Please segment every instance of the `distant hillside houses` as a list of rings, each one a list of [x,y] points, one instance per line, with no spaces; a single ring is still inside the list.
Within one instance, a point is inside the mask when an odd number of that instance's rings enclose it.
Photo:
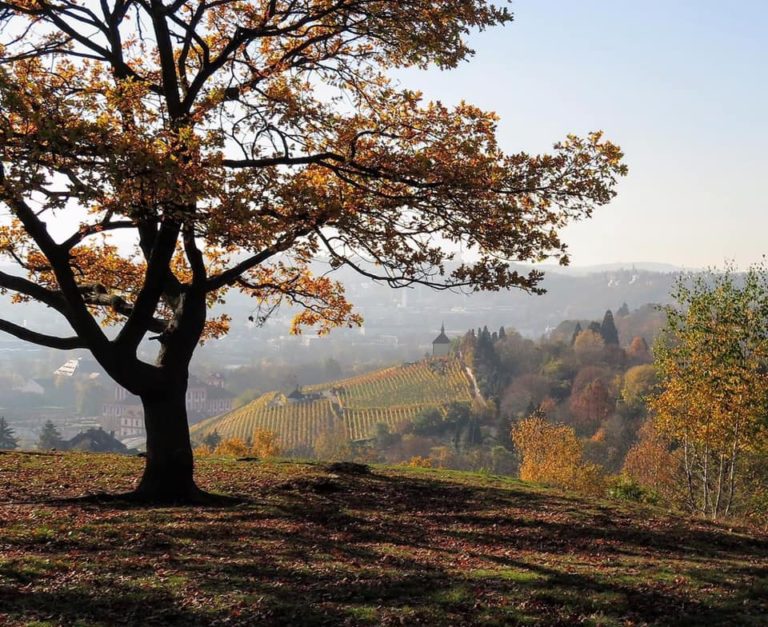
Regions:
[[[235,395],[224,388],[224,380],[222,376],[217,374],[204,381],[191,376],[186,394],[186,404],[189,423],[193,424],[210,417],[231,411]],[[119,385],[114,387],[114,401],[104,404],[103,413],[103,421],[106,429],[114,431],[120,439],[145,437],[143,410],[139,397],[133,395]]]

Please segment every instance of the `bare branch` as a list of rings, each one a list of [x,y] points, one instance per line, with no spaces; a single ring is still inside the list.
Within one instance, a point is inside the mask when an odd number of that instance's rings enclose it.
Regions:
[[[70,350],[82,348],[88,348],[85,340],[77,336],[71,337],[64,337],[53,336],[32,331],[24,327],[5,320],[0,320],[0,330],[16,337],[22,340],[46,347],[63,350]]]

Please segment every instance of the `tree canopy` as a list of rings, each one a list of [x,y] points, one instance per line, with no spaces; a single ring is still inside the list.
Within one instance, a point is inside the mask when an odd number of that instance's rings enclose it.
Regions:
[[[387,76],[390,69],[413,66],[451,69],[471,55],[467,34],[511,21],[509,10],[487,0],[248,0],[55,0],[0,0],[0,201],[12,218],[0,230],[0,251],[26,274],[0,273],[0,287],[21,301],[37,300],[62,315],[74,331],[70,337],[53,336],[3,320],[0,329],[31,342],[60,349],[87,348],[116,381],[159,411],[168,415],[171,396],[177,409],[187,380],[189,362],[199,339],[226,333],[229,317],[208,318],[207,307],[223,300],[228,290],[237,288],[255,297],[263,316],[285,300],[300,306],[292,330],[314,325],[320,332],[361,322],[338,283],[325,273],[313,274],[310,263],[323,256],[330,270],[346,266],[396,287],[421,284],[440,289],[492,290],[515,287],[538,292],[541,273],[520,274],[509,261],[569,260],[557,230],[571,220],[587,217],[614,196],[617,178],[625,173],[621,150],[596,131],[583,138],[568,135],[549,155],[507,154],[496,141],[497,117],[464,101],[454,106],[425,101],[420,93],[401,88]],[[141,362],[136,351],[149,332],[161,347],[156,363]],[[148,460],[156,459],[153,442],[184,439],[182,426],[173,436],[153,436],[148,417]],[[477,252],[472,263],[454,259],[459,245]],[[118,332],[107,335],[101,325],[118,325]]]
[[[736,276],[730,267],[723,272],[684,276],[678,281],[674,295],[675,304],[666,308],[668,322],[654,349],[655,364],[659,375],[660,390],[651,403],[659,432],[681,445],[690,508],[714,518],[729,512],[741,485],[744,456],[751,452],[764,452],[768,446],[768,340],[768,273],[763,266],[754,266],[742,277]]]

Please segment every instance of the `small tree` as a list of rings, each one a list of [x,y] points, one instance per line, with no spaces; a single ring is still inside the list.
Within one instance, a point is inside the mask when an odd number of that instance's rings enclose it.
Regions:
[[[569,135],[550,155],[506,154],[496,142],[497,116],[466,103],[448,107],[394,84],[387,73],[404,66],[453,68],[472,54],[466,34],[512,21],[512,14],[490,0],[271,0],[51,2],[47,0],[0,0],[0,205],[11,220],[0,229],[0,254],[20,267],[22,274],[0,273],[0,289],[45,304],[73,329],[70,337],[53,336],[0,319],[0,329],[26,341],[58,349],[87,349],[115,381],[142,400],[147,437],[146,467],[135,496],[151,499],[198,499],[185,405],[190,360],[200,340],[226,333],[229,317],[208,318],[207,309],[235,288],[255,297],[259,322],[284,300],[300,307],[291,330],[314,325],[321,331],[361,322],[335,280],[312,272],[312,261],[324,256],[331,270],[345,267],[398,288],[419,284],[438,289],[492,290],[518,288],[539,293],[540,272],[521,273],[511,261],[538,261],[549,256],[568,262],[558,230],[570,221],[586,217],[613,197],[616,179],[625,173],[621,150],[596,132],[583,139]],[[140,360],[137,349],[149,333],[159,349],[153,364]],[[475,262],[462,262],[454,256],[460,244],[476,251]],[[135,247],[119,247],[106,237],[120,230]],[[107,336],[100,324],[118,324],[119,332]]]
[[[603,489],[603,478],[598,465],[586,463],[583,458],[583,449],[573,429],[565,425],[549,423],[539,412],[520,421],[512,430],[511,436],[521,461],[519,471],[521,479],[589,493],[600,493]]]
[[[319,434],[314,443],[314,450],[315,456],[319,459],[327,461],[349,461],[354,457],[354,453],[347,429],[342,420],[333,420],[326,429]]]
[[[261,428],[254,430],[251,439],[251,454],[257,457],[267,459],[277,457],[282,451],[279,441],[279,437],[276,432]]]
[[[44,425],[39,437],[38,444],[38,448],[43,450],[58,449],[62,449],[63,441],[60,433],[52,421],[48,420]]]
[[[18,441],[14,434],[14,431],[9,426],[4,416],[0,416],[0,450],[12,450],[16,449],[18,445]]]
[[[630,361],[630,362],[638,364],[650,363],[653,359],[647,341],[641,336],[635,336],[631,342],[627,350],[627,355]]]

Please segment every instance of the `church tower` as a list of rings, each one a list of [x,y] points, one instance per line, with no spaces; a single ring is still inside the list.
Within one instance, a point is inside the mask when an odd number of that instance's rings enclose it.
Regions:
[[[441,332],[433,341],[433,357],[441,357],[449,355],[451,340],[445,335],[444,323],[441,327]]]

